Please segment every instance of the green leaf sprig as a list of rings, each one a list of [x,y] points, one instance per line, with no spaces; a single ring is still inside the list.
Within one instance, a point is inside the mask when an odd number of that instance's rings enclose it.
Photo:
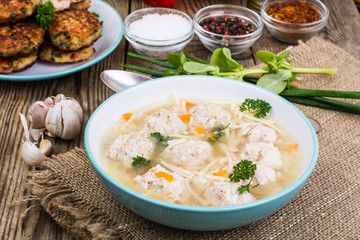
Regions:
[[[245,159],[240,161],[237,165],[233,166],[233,173],[229,175],[230,181],[234,182],[236,183],[241,181],[242,180],[246,180],[250,179],[250,181],[245,185],[241,185],[238,189],[238,191],[242,193],[245,192],[249,192],[250,188],[254,188],[258,186],[260,184],[258,184],[254,186],[250,186],[251,183],[255,175],[255,171],[257,168],[256,164],[255,164],[251,161]]]
[[[157,146],[162,147],[167,147],[169,145],[168,142],[170,138],[168,136],[164,136],[162,135],[158,132],[153,132],[153,134],[152,132],[148,138],[156,143]]]
[[[225,126],[221,126],[212,128],[213,135],[207,139],[211,142],[218,141],[221,137],[225,135],[225,134],[224,130],[228,128],[231,123],[230,123]]]
[[[122,67],[151,75],[160,77],[178,75],[210,75],[229,78],[246,81],[252,83],[276,93],[290,101],[301,104],[315,107],[351,113],[360,115],[360,105],[328,98],[343,98],[360,99],[360,92],[351,91],[318,90],[304,89],[300,89],[298,83],[294,81],[297,73],[326,74],[330,76],[336,71],[332,68],[304,68],[291,66],[291,62],[286,60],[289,55],[288,50],[278,55],[268,51],[259,50],[256,56],[268,66],[258,69],[244,69],[241,64],[232,58],[229,48],[219,48],[214,51],[211,57],[210,62],[193,56],[182,53],[178,54],[169,54],[167,57],[168,63],[137,54],[128,52],[128,56],[138,58],[166,68],[165,70],[161,70],[148,68],[126,64],[121,64]]]
[[[52,2],[44,2],[46,3],[41,3],[37,8],[37,12],[35,16],[36,21],[39,23],[42,28],[46,30],[50,27],[52,23],[55,18],[56,9],[53,4]]]
[[[141,156],[137,155],[138,156],[131,158],[133,159],[132,166],[135,167],[139,166],[140,165],[149,165],[151,164],[151,160]]]
[[[259,99],[254,99],[246,98],[245,100],[239,108],[240,112],[247,111],[255,116],[253,117],[259,118],[263,118],[267,116],[267,115],[270,111],[272,107],[271,106],[269,103],[263,100]]]

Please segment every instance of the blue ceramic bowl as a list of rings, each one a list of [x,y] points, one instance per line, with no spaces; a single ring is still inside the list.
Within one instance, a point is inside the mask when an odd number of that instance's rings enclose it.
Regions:
[[[87,153],[97,175],[108,191],[122,204],[140,216],[164,225],[181,229],[207,231],[230,229],[245,225],[261,219],[277,211],[290,201],[303,187],[314,168],[318,157],[318,143],[316,135],[311,125],[305,116],[293,105],[277,95],[256,86],[236,80],[206,76],[176,76],[150,80],[126,89],[112,96],[99,106],[88,121],[85,132],[85,145]],[[199,207],[180,205],[161,201],[145,196],[126,187],[116,181],[104,171],[101,160],[104,153],[100,147],[102,139],[109,126],[113,125],[116,120],[121,118],[123,114],[147,105],[167,98],[172,93],[177,93],[184,97],[195,98],[212,98],[216,99],[241,101],[247,98],[260,98],[272,104],[271,116],[295,137],[303,154],[303,161],[301,175],[292,185],[278,193],[266,198],[246,204],[220,207]]]

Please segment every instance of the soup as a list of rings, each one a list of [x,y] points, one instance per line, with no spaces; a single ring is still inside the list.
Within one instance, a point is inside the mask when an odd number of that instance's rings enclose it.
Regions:
[[[257,118],[247,111],[242,112],[238,109],[242,102],[227,102],[210,99],[185,99],[180,96],[173,94],[166,100],[123,114],[123,118],[118,120],[104,135],[102,150],[104,154],[103,164],[106,172],[117,181],[127,187],[147,196],[168,202],[194,206],[221,206],[241,204],[250,202],[270,196],[284,189],[293,183],[299,176],[302,164],[300,147],[291,135],[272,120],[271,116],[264,118]],[[255,168],[254,174],[249,177],[234,181],[234,177],[237,173],[237,168],[244,165]]]

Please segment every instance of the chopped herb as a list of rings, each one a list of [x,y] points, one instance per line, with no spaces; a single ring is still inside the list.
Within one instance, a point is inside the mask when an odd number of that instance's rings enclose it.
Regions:
[[[52,57],[55,58],[61,58],[62,57],[61,53],[57,52],[58,51],[53,51],[51,54]]]
[[[93,12],[92,12],[94,16],[95,14],[95,17],[100,18],[100,15],[97,13]],[[100,21],[101,26],[103,26],[103,21]]]
[[[150,134],[150,137],[147,137],[151,140],[155,142],[156,142],[157,146],[163,147],[167,147],[168,146],[168,142],[169,138],[168,136],[164,136],[162,135],[158,132],[154,132]]]
[[[225,135],[224,130],[228,128],[231,123],[230,123],[225,126],[215,127],[212,129],[213,135],[210,137],[209,137],[208,141],[212,142],[217,141],[224,135]]]
[[[57,35],[56,33],[56,37],[58,37],[62,35],[65,35],[63,36],[67,39],[70,39],[71,38],[68,31],[63,31],[59,32]]]
[[[17,14],[13,12],[10,14],[11,19],[12,18],[18,17],[17,16]]]
[[[139,165],[149,165],[151,164],[151,160],[138,155],[137,156],[132,158],[133,159],[132,166],[135,167]]]
[[[257,100],[247,98],[242,104],[239,109],[242,112],[247,110],[248,112],[252,113],[255,117],[260,118],[262,118],[266,116],[269,112],[271,108],[271,105],[265,101],[264,100],[256,99]]]
[[[258,184],[254,186],[250,186],[251,183],[255,174],[255,170],[257,169],[256,164],[252,163],[253,162],[248,160],[244,159],[246,160],[241,160],[237,165],[233,166],[233,173],[229,175],[230,180],[233,182],[240,182],[240,180],[246,180],[250,179],[249,183],[246,185],[241,185],[238,189],[239,192],[248,192],[250,191],[250,187],[253,188],[257,187],[260,184]]]
[[[43,29],[47,30],[50,26],[55,18],[56,9],[53,4],[52,2],[48,2],[39,4],[37,9],[37,13],[35,17],[37,21]]]

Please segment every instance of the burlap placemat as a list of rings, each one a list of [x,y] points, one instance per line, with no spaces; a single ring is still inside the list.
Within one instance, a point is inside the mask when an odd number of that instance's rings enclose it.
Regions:
[[[212,232],[197,232],[180,230],[166,227],[144,219],[136,215],[121,205],[105,190],[97,179],[84,150],[77,148],[67,153],[56,156],[45,162],[42,170],[34,170],[30,172],[29,183],[28,187],[46,211],[62,226],[78,238],[91,239],[113,238],[136,239],[272,239],[360,239],[360,124],[360,116],[298,105],[305,114],[318,120],[322,127],[318,135],[320,147],[320,152],[318,162],[314,171],[304,188],[292,201],[279,211],[271,216],[250,225],[231,230]],[[335,67],[339,70],[330,80],[327,76],[316,75],[304,75],[301,85],[304,88],[348,90],[360,91],[360,62],[336,46],[319,38],[314,38],[305,44],[301,43],[290,50],[293,66],[312,67]],[[355,103],[360,101],[350,100]]]

